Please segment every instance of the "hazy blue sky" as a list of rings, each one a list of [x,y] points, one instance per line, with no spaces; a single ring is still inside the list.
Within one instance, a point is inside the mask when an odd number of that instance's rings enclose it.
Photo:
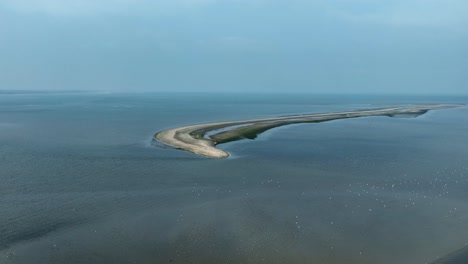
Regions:
[[[213,91],[359,93],[468,93],[468,0],[311,0],[87,0],[0,0],[0,89],[97,90],[142,91]]]

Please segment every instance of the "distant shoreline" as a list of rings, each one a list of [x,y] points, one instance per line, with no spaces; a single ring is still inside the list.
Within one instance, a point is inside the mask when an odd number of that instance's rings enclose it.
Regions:
[[[186,126],[170,129],[159,132],[154,135],[154,139],[166,145],[211,158],[226,158],[231,155],[227,152],[215,147],[218,144],[245,139],[253,139],[259,134],[267,130],[277,127],[291,124],[308,123],[315,123],[342,119],[375,116],[404,117],[409,117],[421,115],[428,111],[442,109],[458,107],[458,105],[424,105],[418,106],[396,107],[339,112],[291,115],[278,117],[222,122],[209,123]],[[204,137],[206,133],[229,127],[235,126],[235,128],[211,135],[209,138]]]

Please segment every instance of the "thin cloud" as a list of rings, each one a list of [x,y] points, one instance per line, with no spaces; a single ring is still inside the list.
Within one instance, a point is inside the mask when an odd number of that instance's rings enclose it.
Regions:
[[[466,10],[468,10],[468,2],[461,0],[407,0],[403,1],[396,1],[390,2],[383,6],[369,2],[367,6],[374,7],[363,11],[350,10],[345,8],[335,10],[335,16],[357,22],[380,24],[384,24],[396,26],[417,26],[440,27],[453,27],[457,28],[468,24],[468,16],[466,16]]]
[[[98,14],[115,14],[129,12],[137,10],[151,10],[158,11],[164,8],[168,8],[176,6],[182,8],[186,8],[209,3],[217,2],[217,0],[140,0],[102,0],[98,1],[94,0],[0,0],[0,7],[22,13],[36,13],[57,16],[95,15]]]
[[[157,13],[170,10],[177,12],[184,9],[203,7],[214,4],[242,3],[248,9],[252,3],[268,6],[277,3],[284,5],[299,6],[309,10],[313,13],[327,14],[329,16],[364,23],[378,23],[399,26],[455,26],[468,24],[468,17],[465,12],[468,8],[468,1],[462,0],[402,0],[386,1],[364,0],[312,0],[308,1],[302,0],[280,0],[276,1],[258,0],[102,0],[98,1],[94,0],[0,0],[0,7],[22,13],[36,13],[57,16],[75,16],[86,15],[119,14],[137,12],[153,12]]]

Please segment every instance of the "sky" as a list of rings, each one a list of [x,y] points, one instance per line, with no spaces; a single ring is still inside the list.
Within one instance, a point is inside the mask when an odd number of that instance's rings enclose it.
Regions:
[[[468,94],[468,1],[462,0],[216,0],[0,0],[0,90],[67,90],[197,92],[316,93],[367,93],[380,94],[391,93],[414,94]]]

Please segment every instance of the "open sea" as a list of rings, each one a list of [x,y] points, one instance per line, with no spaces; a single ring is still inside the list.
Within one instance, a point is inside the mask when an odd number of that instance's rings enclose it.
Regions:
[[[0,96],[0,264],[27,263],[287,263],[362,263],[399,264],[432,263],[436,260],[468,246],[468,107],[432,111],[417,118],[371,117],[286,126],[268,131],[257,138],[219,145],[233,155],[227,159],[210,159],[152,142],[153,133],[170,128],[199,123],[247,119],[295,114],[328,112],[425,103],[468,103],[468,96],[301,95],[118,93],[30,93],[2,92]]]

